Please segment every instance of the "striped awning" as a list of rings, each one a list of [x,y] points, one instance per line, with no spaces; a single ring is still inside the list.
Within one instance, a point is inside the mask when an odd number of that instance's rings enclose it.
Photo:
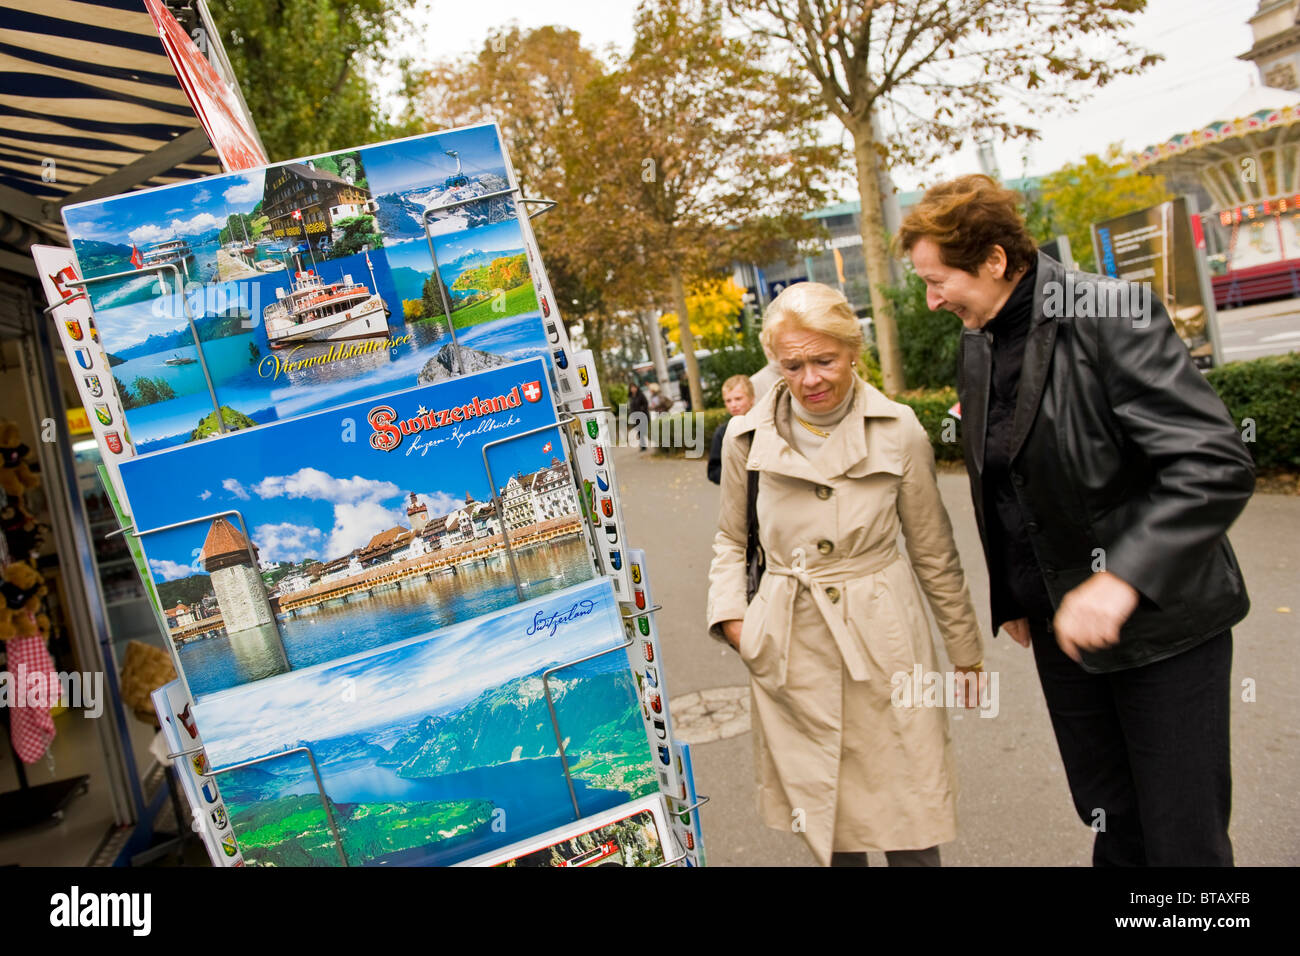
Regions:
[[[222,172],[221,167],[164,51],[156,29],[141,0],[0,0],[0,214],[40,230],[44,240],[66,241],[58,212],[63,205]],[[12,228],[3,238],[13,246]]]

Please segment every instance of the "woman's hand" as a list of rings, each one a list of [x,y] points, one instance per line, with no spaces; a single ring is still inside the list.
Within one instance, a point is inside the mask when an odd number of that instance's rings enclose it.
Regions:
[[[954,684],[954,703],[958,706],[969,709],[979,706],[981,694],[980,684],[982,672],[982,664],[971,667],[953,666],[956,677]],[[965,675],[974,675],[969,678]]]
[[[738,651],[742,629],[743,621],[738,619],[734,619],[721,622],[721,626],[724,636],[731,645]]]

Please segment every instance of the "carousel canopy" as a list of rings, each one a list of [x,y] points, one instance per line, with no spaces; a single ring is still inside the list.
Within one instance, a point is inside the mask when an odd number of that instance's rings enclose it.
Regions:
[[[1193,173],[1199,178],[1219,208],[1229,208],[1300,193],[1300,93],[1264,87],[1252,87],[1220,114],[1232,119],[1218,120],[1197,131],[1179,135],[1130,157],[1136,171],[1157,174]]]

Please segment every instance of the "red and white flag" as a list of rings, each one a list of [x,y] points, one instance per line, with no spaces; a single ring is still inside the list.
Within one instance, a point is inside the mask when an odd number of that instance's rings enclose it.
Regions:
[[[547,442],[543,448],[543,453],[545,454],[551,452],[553,447],[551,442]]]
[[[133,244],[130,260],[135,269],[140,269],[143,265],[143,258],[142,254],[135,244]]]
[[[292,214],[292,218],[296,220],[302,220],[302,212],[300,208],[294,210]]]

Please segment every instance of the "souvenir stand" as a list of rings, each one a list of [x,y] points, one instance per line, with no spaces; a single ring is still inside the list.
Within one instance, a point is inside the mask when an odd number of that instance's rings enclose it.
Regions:
[[[153,693],[165,743],[214,865],[704,865],[689,749],[673,736],[646,555],[629,547],[612,456],[612,429],[590,354],[572,350],[529,221],[552,204],[523,196],[495,124],[484,124],[235,172],[66,208],[70,249],[34,249],[56,323],[106,463],[105,478],[180,678]]]

